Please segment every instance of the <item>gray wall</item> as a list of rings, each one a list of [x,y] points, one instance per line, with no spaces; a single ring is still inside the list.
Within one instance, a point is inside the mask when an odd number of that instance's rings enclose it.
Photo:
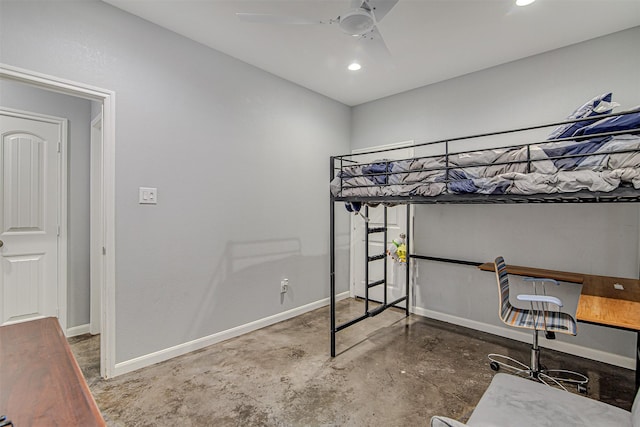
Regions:
[[[352,145],[357,148],[413,139],[419,142],[546,123],[561,120],[577,107],[592,97],[613,90],[615,100],[628,109],[640,104],[640,50],[636,47],[640,36],[640,26],[629,30],[471,74],[355,107],[352,111]],[[592,206],[562,205],[491,206],[453,205],[416,207],[415,249],[419,254],[483,262],[491,261],[498,255],[504,255],[508,263],[560,270],[638,278],[639,213],[637,204]],[[417,304],[418,308],[500,327],[497,315],[497,288],[494,275],[481,272],[472,267],[421,261]],[[559,337],[568,342],[629,357],[634,357],[635,334],[602,327],[580,324],[578,337]]]
[[[67,328],[88,324],[90,312],[89,300],[90,296],[89,257],[89,164],[90,142],[90,101],[43,90],[11,81],[0,81],[0,106],[69,119],[68,142],[68,249]]]
[[[1,1],[0,6],[0,62],[116,91],[116,364],[328,297],[328,156],[349,151],[350,108],[102,3],[91,1]],[[158,205],[138,205],[139,186],[158,187]],[[283,300],[280,296],[279,283],[286,276],[291,288]],[[349,232],[346,220],[339,226],[341,236]],[[343,276],[349,261],[340,263]]]

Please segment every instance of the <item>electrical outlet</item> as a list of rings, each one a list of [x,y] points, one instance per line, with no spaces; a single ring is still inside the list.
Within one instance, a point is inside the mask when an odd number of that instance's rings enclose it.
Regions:
[[[281,281],[280,288],[280,293],[286,293],[288,290],[288,283],[289,283],[288,279],[284,279]]]

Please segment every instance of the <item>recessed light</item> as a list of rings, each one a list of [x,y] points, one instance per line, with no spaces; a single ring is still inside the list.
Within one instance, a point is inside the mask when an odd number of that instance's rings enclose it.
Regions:
[[[360,64],[356,62],[354,62],[348,65],[348,69],[351,71],[357,71],[361,69],[362,68]]]
[[[536,0],[516,0],[516,5],[519,6],[525,6],[529,5],[535,1]]]

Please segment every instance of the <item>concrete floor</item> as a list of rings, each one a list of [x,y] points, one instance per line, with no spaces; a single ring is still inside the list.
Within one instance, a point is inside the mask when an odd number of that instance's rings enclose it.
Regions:
[[[491,352],[506,354],[523,361],[528,361],[529,349],[527,344],[416,316],[404,317],[404,311],[390,310],[339,332],[337,338],[339,356],[333,359],[329,357],[329,308],[325,307],[297,317],[162,363],[105,381],[99,378],[99,339],[88,335],[70,339],[73,350],[106,421],[109,426],[425,426],[432,415],[439,414],[466,421],[494,374],[488,366],[486,355]],[[581,371],[590,377],[589,396],[629,410],[632,403],[634,384],[634,371],[543,349],[543,361],[549,369],[560,367]],[[363,313],[363,302],[349,299],[338,303],[338,323],[343,322]]]

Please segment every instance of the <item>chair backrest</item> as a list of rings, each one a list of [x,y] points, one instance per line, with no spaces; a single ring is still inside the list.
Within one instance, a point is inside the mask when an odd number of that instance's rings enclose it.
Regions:
[[[499,316],[503,323],[513,327],[541,330],[576,335],[577,328],[575,319],[569,314],[559,311],[551,311],[546,308],[546,303],[540,304],[540,307],[536,306],[529,309],[514,307],[509,300],[509,283],[506,264],[502,256],[495,258],[494,264],[498,286],[499,298]]]
[[[502,256],[500,256],[495,259],[494,264],[498,286],[499,296],[499,312],[500,318],[504,320],[512,306],[509,301],[509,284],[506,264]]]

